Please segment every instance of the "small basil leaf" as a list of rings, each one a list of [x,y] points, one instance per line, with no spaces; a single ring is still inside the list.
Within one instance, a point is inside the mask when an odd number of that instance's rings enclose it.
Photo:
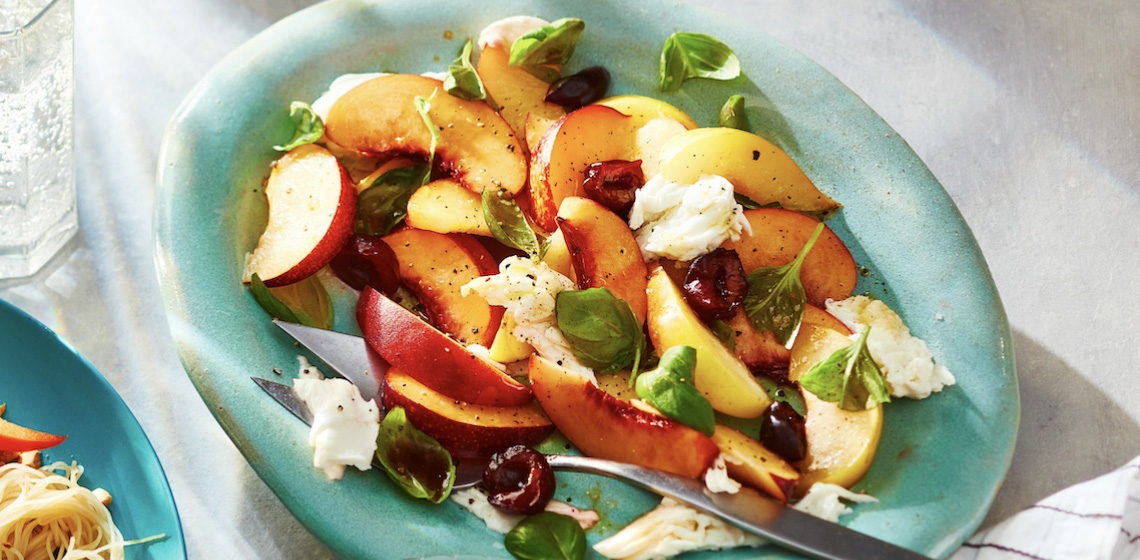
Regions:
[[[749,287],[744,302],[744,310],[753,326],[760,332],[769,331],[776,335],[778,341],[790,348],[801,323],[806,303],[806,296],[800,277],[800,271],[803,262],[824,228],[822,222],[816,228],[804,247],[792,262],[782,266],[758,268],[748,276]]]
[[[385,173],[359,194],[357,204],[357,213],[354,225],[355,233],[363,235],[386,235],[402,222],[406,216],[408,202],[414,191],[420,187],[430,173],[430,167],[426,164],[393,169]]]
[[[510,66],[538,66],[554,64],[565,64],[573,54],[577,40],[584,29],[584,21],[574,18],[564,18],[527,33],[515,40],[511,49],[509,60]]]
[[[719,112],[719,126],[724,127],[732,128],[751,132],[751,129],[745,109],[745,104],[743,96],[739,95],[731,95]]]
[[[256,272],[251,277],[249,288],[256,302],[267,312],[274,318],[284,321],[296,323],[301,323],[300,319],[294,311],[272,294]]]
[[[687,346],[675,346],[667,350],[661,358],[658,367],[639,376],[635,383],[635,390],[638,396],[652,405],[668,417],[697,430],[710,437],[715,429],[715,414],[709,402],[696,388],[693,382],[693,374],[697,360],[695,348]]]
[[[449,67],[447,75],[443,82],[444,89],[450,94],[461,99],[470,101],[487,99],[487,93],[481,79],[472,63],[471,58],[473,43],[469,38],[464,45],[458,57],[453,61]]]
[[[407,420],[403,407],[395,407],[387,413],[382,422],[377,440],[377,457],[390,478],[411,496],[426,499],[434,503],[440,503],[450,494],[455,478],[455,468],[450,455],[436,440],[420,431]]]
[[[592,288],[584,290],[565,290],[556,295],[555,310],[558,327],[567,339],[574,354],[585,365],[602,373],[610,373],[629,366],[638,360],[644,343],[638,337],[642,330],[628,303],[616,297],[607,288]]]
[[[662,91],[671,92],[679,89],[683,81],[690,78],[705,78],[721,80],[730,80],[740,76],[740,63],[732,49],[714,37],[699,33],[677,32],[670,36],[664,43],[659,62],[659,86]]]
[[[736,334],[734,329],[725,321],[719,319],[715,319],[709,323],[709,327],[726,348],[731,351],[735,351],[735,342]]]
[[[331,329],[333,320],[333,307],[327,290],[316,275],[312,275],[298,282],[278,287],[269,288],[269,292],[288,307],[294,311],[301,324],[326,329]]]
[[[430,115],[431,101],[431,97],[425,98],[421,96],[415,96],[414,101],[416,109],[424,123],[427,127],[431,137],[429,149],[428,166],[428,172],[424,174],[421,184],[426,184],[430,175],[430,171],[431,167],[434,163],[434,157],[440,138],[440,129],[435,125],[433,120]]]
[[[585,534],[578,522],[571,517],[550,512],[542,512],[524,519],[506,534],[504,543],[507,551],[520,560],[580,560],[584,558],[587,544]]]
[[[741,205],[745,210],[767,208],[779,208],[783,207],[778,202],[774,202],[766,204],[761,204],[740,193],[734,193],[734,197],[737,204]]]
[[[806,405],[799,390],[794,384],[788,385],[780,384],[771,378],[765,377],[760,377],[759,382],[773,401],[786,403],[792,407],[801,417],[806,417],[807,412]]]
[[[814,366],[798,380],[801,386],[824,401],[837,403],[840,408],[850,411],[865,410],[890,400],[889,388],[881,372],[871,356],[866,346],[866,339],[871,327],[867,325],[852,345],[838,350],[826,359]]]
[[[543,250],[534,231],[527,222],[521,210],[515,201],[506,192],[497,189],[485,188],[481,194],[482,207],[484,218],[494,238],[502,244],[525,251],[533,257],[539,257]]]
[[[323,123],[308,104],[300,101],[293,101],[290,106],[290,115],[294,124],[294,132],[290,141],[283,145],[273,146],[276,151],[289,151],[299,146],[317,142],[322,138],[324,131]]]

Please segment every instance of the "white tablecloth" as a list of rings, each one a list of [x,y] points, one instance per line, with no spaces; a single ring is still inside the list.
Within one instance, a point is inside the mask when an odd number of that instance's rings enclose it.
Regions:
[[[696,2],[749,22],[809,55],[859,94],[906,139],[955,199],[987,257],[1013,327],[1022,399],[1022,421],[1012,468],[985,524],[990,525],[1062,488],[1120,467],[1140,452],[1140,202],[1140,4],[1132,0],[976,0],[966,3],[925,0],[771,1],[703,0]],[[0,282],[0,295],[58,331],[107,376],[140,420],[166,468],[181,515],[191,558],[324,558],[332,555],[296,522],[248,466],[207,411],[183,371],[168,333],[152,258],[152,212],[157,154],[165,125],[184,95],[226,53],[280,18],[311,3],[306,0],[78,0],[76,9],[77,155],[81,235],[41,274],[21,282]]]

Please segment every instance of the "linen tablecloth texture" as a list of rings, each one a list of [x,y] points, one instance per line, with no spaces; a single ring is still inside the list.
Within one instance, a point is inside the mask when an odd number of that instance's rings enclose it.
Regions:
[[[1012,467],[982,527],[992,526],[1059,490],[1113,470],[1140,453],[1140,297],[1140,105],[1140,3],[1133,0],[975,0],[966,3],[929,0],[693,0],[778,38],[828,69],[876,110],[915,150],[954,199],[985,254],[1013,328],[1022,400],[1022,421]],[[158,149],[165,126],[186,94],[222,57],[276,21],[315,2],[310,0],[77,0],[76,5],[76,154],[81,233],[72,246],[29,282],[0,282],[0,295],[53,328],[104,373],[143,425],[165,467],[181,515],[191,559],[326,559],[334,556],[295,520],[255,474],[217,424],[185,375],[169,335],[154,268],[152,219]],[[1087,506],[1076,519],[1085,542],[1106,515],[1125,515],[1117,524],[1136,537],[1134,500],[1129,510]],[[1039,531],[1045,538],[1063,534],[1059,520],[1047,529],[1034,519],[1052,510],[1032,507],[1026,515],[979,537],[982,544],[1008,531]],[[983,546],[961,552],[998,557],[999,548]],[[1006,552],[1002,558],[1034,558]]]

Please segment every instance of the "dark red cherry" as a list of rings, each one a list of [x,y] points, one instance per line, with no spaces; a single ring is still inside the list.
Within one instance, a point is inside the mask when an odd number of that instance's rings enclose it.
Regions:
[[[588,197],[609,209],[624,219],[626,219],[634,203],[636,190],[645,184],[644,177],[641,166],[641,160],[628,161],[622,160],[611,160],[589,164],[584,171],[583,187]]]
[[[599,100],[606,94],[610,84],[610,75],[603,67],[590,67],[572,75],[562,77],[551,85],[545,98],[546,102],[559,105],[571,111]]]
[[[347,241],[336,256],[331,260],[330,265],[335,274],[344,282],[355,289],[360,290],[367,285],[390,296],[394,295],[399,286],[398,263],[395,254],[379,236],[353,235]]]
[[[516,445],[492,456],[483,476],[483,483],[489,494],[488,500],[493,505],[505,511],[529,515],[541,512],[552,498],[555,490],[555,480],[553,472],[545,458],[541,453],[522,445]]]
[[[797,413],[790,405],[784,402],[774,402],[765,412],[762,418],[759,441],[767,448],[790,462],[796,462],[801,460],[806,456],[807,448],[807,443],[804,418]]]
[[[691,263],[686,273],[682,291],[686,301],[699,316],[706,321],[730,319],[743,302],[748,289],[747,277],[738,254],[733,250],[720,248],[699,257]]]

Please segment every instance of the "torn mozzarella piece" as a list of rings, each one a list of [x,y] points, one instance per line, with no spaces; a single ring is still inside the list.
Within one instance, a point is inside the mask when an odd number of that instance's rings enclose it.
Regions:
[[[830,300],[826,302],[827,311],[842,321],[856,333],[861,332],[866,324],[872,327],[867,339],[867,346],[871,355],[884,374],[893,396],[922,399],[955,383],[955,378],[945,366],[934,363],[932,354],[924,341],[912,335],[899,316],[882,301],[859,295],[839,301]]]
[[[842,503],[841,499],[856,503],[878,502],[876,498],[867,494],[856,493],[834,484],[816,482],[811,486],[806,496],[792,507],[803,512],[833,522],[838,522],[839,516],[854,512],[851,508]]]
[[[502,306],[516,321],[510,333],[514,337],[533,346],[539,355],[595,382],[593,371],[578,361],[571,351],[569,343],[558,327],[555,315],[555,303],[558,292],[575,288],[573,281],[549,267],[546,263],[512,255],[501,262],[499,274],[475,278],[461,287],[461,295],[466,296],[472,292],[477,293],[490,304]]]
[[[740,491],[741,484],[728,476],[726,461],[732,461],[732,459],[724,454],[720,454],[706,472],[704,478],[705,485],[708,490],[715,493],[725,493],[734,494]]]
[[[306,405],[313,417],[309,441],[314,450],[313,465],[325,471],[330,479],[337,480],[342,479],[346,466],[351,465],[360,470],[370,470],[371,460],[376,451],[376,442],[380,425],[379,407],[372,401],[365,401],[356,387],[344,378],[325,379],[321,372],[302,356],[298,356],[300,375],[292,384],[296,393]]]
[[[763,540],[729,525],[718,519],[669,498],[664,498],[657,507],[634,521],[614,535],[594,545],[594,550],[605,557],[623,560],[644,560],[665,558],[696,550],[715,550],[743,546],[759,546],[764,544]]]
[[[469,511],[481,519],[490,529],[503,534],[507,533],[526,517],[525,515],[508,513],[495,507],[489,503],[487,493],[477,486],[452,492],[451,499],[463,508]],[[546,506],[545,511],[561,514],[575,519],[584,530],[590,529],[601,519],[595,510],[582,510],[556,500],[551,500]]]
[[[629,224],[646,260],[663,257],[681,261],[691,260],[711,251],[727,240],[739,241],[742,232],[751,233],[751,229],[740,205],[736,202],[732,184],[725,178],[714,175],[702,175],[691,185],[672,182],[657,174],[636,192],[634,204],[629,215]]]
[[[483,29],[477,42],[480,49],[501,47],[509,50],[519,37],[549,24],[546,20],[540,18],[528,16],[512,16],[494,22]]]

